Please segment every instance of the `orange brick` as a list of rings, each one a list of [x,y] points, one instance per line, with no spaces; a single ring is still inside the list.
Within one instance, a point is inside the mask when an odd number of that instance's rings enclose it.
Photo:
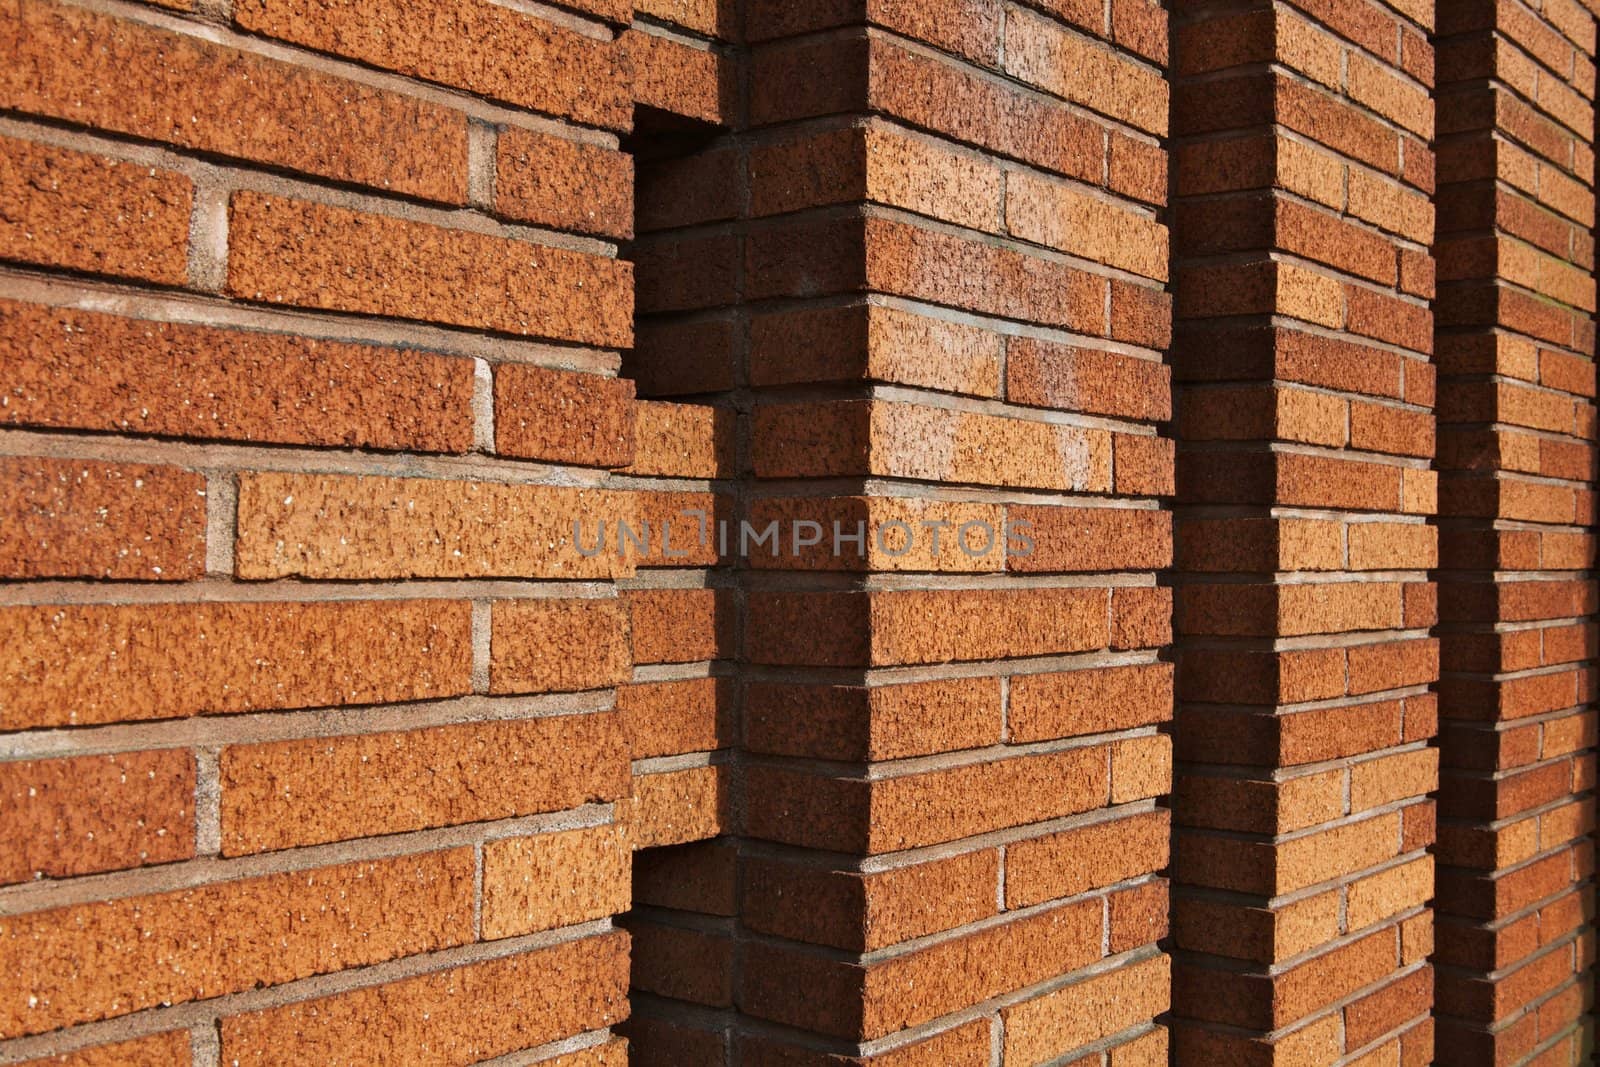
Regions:
[[[609,826],[491,841],[483,847],[482,936],[486,939],[510,937],[601,918],[626,911],[630,905],[631,848],[614,827]]]
[[[535,599],[495,602],[493,606],[490,663],[490,691],[497,694],[562,691],[608,688],[630,680],[632,663],[628,642],[627,607],[615,599]]]
[[[227,292],[235,297],[271,303],[396,317],[614,347],[632,344],[631,265],[596,256],[485,233],[446,229],[426,223],[249,192],[236,192],[231,196]]]
[[[418,730],[227,746],[220,755],[222,849],[232,855],[561,810],[619,799],[628,792],[627,752],[618,715],[557,715],[525,720],[480,722]],[[566,754],[559,764],[545,756],[554,751]],[[350,782],[362,782],[360,790],[348,789]]]
[[[634,405],[636,417],[636,454],[627,472],[636,474],[709,479],[728,477],[734,474],[734,412],[706,405],[640,401]]]
[[[733,631],[733,603],[728,591],[702,588],[633,590],[626,595],[631,618],[632,654],[634,663],[688,662],[719,659],[731,654]]]
[[[449,36],[460,46],[438,47],[437,27],[414,19],[414,13],[400,3],[320,0],[314,9],[289,0],[244,0],[233,14],[240,25],[252,31],[410,76],[440,83],[531,110],[572,118],[583,123],[622,129],[628,124],[630,105],[616,45],[554,25],[532,14],[476,0],[451,11]]]
[[[235,571],[241,579],[265,579],[295,576],[317,579],[360,579],[504,577],[577,578],[615,577],[631,573],[631,562],[619,557],[616,544],[616,522],[629,517],[627,496],[616,492],[472,481],[245,472],[239,478]],[[581,552],[574,533],[575,524],[581,534]]]
[[[1094,667],[1075,671],[1013,676],[1011,683],[1008,717],[1011,739],[1017,743],[1131,728],[1171,720],[1173,697],[1173,670],[1170,664],[1153,664],[1140,666]]]
[[[469,359],[275,334],[150,321],[0,300],[0,389],[7,401],[0,409],[0,423],[165,436],[460,453],[471,446],[473,369]]]
[[[191,1039],[188,1031],[178,1030],[111,1044],[94,1046],[75,1052],[24,1061],[25,1067],[131,1067],[191,1067]]]
[[[196,774],[194,757],[185,749],[0,763],[0,794],[8,811],[9,845],[0,864],[0,885],[44,877],[59,878],[191,858],[195,848],[194,797]]]
[[[32,264],[137,279],[165,285],[182,285],[188,280],[187,243],[193,195],[190,180],[172,172],[0,136],[0,257]],[[54,61],[45,66],[61,70]]]
[[[999,883],[999,855],[994,849],[985,849],[867,874],[755,858],[746,864],[740,919],[751,927],[781,937],[856,951],[871,951],[987,918],[997,913],[996,888]],[[794,906],[799,899],[808,902],[803,908]]]
[[[1072,1050],[1159,1016],[1170,1007],[1170,963],[1163,954],[1112,970],[1003,1010],[1005,1029],[1004,1054],[1007,1062],[1043,1063]]]
[[[1038,589],[886,591],[871,597],[872,663],[885,665],[990,659],[1075,651],[1104,647],[1110,639],[1106,631],[1106,590],[1100,589]]]
[[[1008,537],[1007,570],[1025,573],[1087,571],[1158,570],[1171,565],[1173,546],[1171,513],[1152,509],[1068,507],[1011,506],[1006,513],[1006,520],[1029,541]]]
[[[471,939],[473,860],[470,848],[303,871],[12,916],[0,921],[0,957],[5,974],[29,974],[30,981],[13,989],[0,1016],[7,1034],[37,1033],[75,1023],[119,1016],[158,1005],[187,1002],[461,944]]]
[[[222,1055],[230,1064],[261,1065],[276,1062],[343,1062],[371,1067],[394,1062],[421,1049],[447,1049],[460,1060],[476,1062],[618,1023],[627,1017],[628,935],[615,932],[452,968],[221,1020]],[[481,1025],[485,1012],[502,1021],[492,1028]]]
[[[620,44],[631,77],[629,88],[634,99],[643,104],[705,123],[723,125],[732,108],[734,91],[732,65],[719,52],[693,47],[679,39],[635,29],[624,33]]]
[[[115,465],[83,461],[0,457],[0,509],[16,518],[0,530],[0,573],[9,578],[95,578],[174,581],[198,577],[204,572],[206,508],[204,476],[170,467]]]
[[[423,700],[463,694],[470,689],[470,607],[466,602],[436,600],[311,603],[284,602],[16,607],[0,610],[0,724],[6,729],[170,718],[202,714]]]
[[[1027,756],[877,780],[871,784],[870,852],[912,848],[1089,810],[1107,802],[1110,771],[1105,747],[1071,749],[1060,753]],[[1043,782],[1057,783],[1045,789]]]
[[[545,227],[607,237],[628,239],[633,236],[634,167],[631,157],[615,150],[511,126],[501,127],[495,145],[494,210],[507,217]]]
[[[724,832],[728,819],[729,796],[726,768],[720,764],[677,771],[638,775],[633,780],[633,797],[625,823],[626,833],[634,849],[645,849],[713,838]]]
[[[1052,899],[1066,897],[1162,869],[1167,865],[1171,816],[1163,810],[1100,822],[1079,829],[1018,841],[1006,849],[1006,907],[1013,910]]]
[[[758,385],[868,378],[990,397],[998,392],[1001,340],[998,334],[973,326],[923,316],[898,308],[869,305],[840,308],[809,309],[756,316],[751,325],[751,382]]]
[[[712,750],[732,746],[734,735],[731,679],[697,678],[683,681],[632,684],[618,688],[617,707],[623,718],[632,758],[637,759]]]
[[[623,467],[633,463],[635,455],[635,384],[629,380],[554,370],[510,362],[497,367],[494,374],[495,450],[502,455],[584,466]]]
[[[1013,403],[1150,421],[1165,421],[1171,417],[1170,368],[1152,360],[1022,338],[1011,340],[1007,347],[1007,397]]]
[[[858,687],[845,686],[752,684],[746,688],[744,707],[744,744],[753,751],[851,761],[896,759],[998,743],[1001,738],[1001,696],[998,678],[973,678]]]
[[[242,159],[439,201],[464,203],[466,192],[467,122],[464,113],[184,34],[66,5],[9,1],[3,13],[5,51],[16,58],[0,85],[0,104],[10,109],[206,153]]]

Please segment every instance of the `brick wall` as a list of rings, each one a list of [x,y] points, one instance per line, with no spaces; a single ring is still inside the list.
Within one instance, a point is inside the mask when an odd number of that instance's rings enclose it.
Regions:
[[[1581,1064],[1590,1054],[1593,874],[1594,9],[1589,0],[818,0],[448,0],[0,0],[0,848],[0,1064],[410,1063],[771,1067],[1228,1064]]]
[[[1175,1009],[1178,1059],[1224,1056],[1240,1062],[1432,1062],[1432,924],[1434,812],[1437,657],[1435,589],[1426,569],[1436,563],[1434,444],[1433,290],[1432,5],[1362,1],[1346,4],[1179,5],[1175,99],[1179,332],[1172,359],[1181,382],[1178,475],[1179,774],[1176,785]]]
[[[613,469],[684,476],[685,452],[710,446],[700,424],[654,408],[641,414],[616,369],[633,333],[633,269],[616,254],[632,225],[631,160],[618,146],[634,110],[615,25],[627,8],[595,1],[534,15],[476,0],[427,25],[410,5],[249,0],[228,6],[21,3],[0,7],[0,255],[5,261],[0,321],[0,488],[6,520],[0,540],[0,716],[6,859],[0,865],[0,1054],[8,1061],[82,1049],[81,1063],[415,1062],[425,1048],[461,1064],[528,1050],[562,1066],[623,1062],[609,1028],[628,1015],[628,939],[611,920],[629,905],[630,744],[615,692],[650,655],[651,610],[631,588],[634,562],[574,551],[571,519],[616,520],[652,505]]]
[[[1595,25],[1581,10],[1553,2],[1537,12],[1517,6],[1467,2],[1441,11],[1439,116],[1441,127],[1439,358],[1440,370],[1442,730],[1438,902],[1440,916],[1438,1010],[1442,1056],[1496,1063],[1559,1062],[1588,1053],[1579,1024],[1592,996],[1579,979],[1592,960],[1594,764],[1592,543],[1594,456],[1593,110]]]

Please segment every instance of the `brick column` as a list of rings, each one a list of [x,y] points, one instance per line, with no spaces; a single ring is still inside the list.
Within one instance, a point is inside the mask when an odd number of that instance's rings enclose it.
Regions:
[[[1435,592],[1426,569],[1435,564],[1433,372],[1431,353],[1433,127],[1431,2],[1177,4],[1174,64],[1178,422],[1178,682],[1174,940],[1174,1048],[1179,1062],[1279,1063],[1430,1062],[1432,840],[1436,705]]]
[[[1166,932],[1167,815],[1156,804],[1169,790],[1170,668],[1156,659],[1168,639],[1170,598],[1153,577],[1170,559],[1170,524],[1155,499],[1170,490],[1171,451],[1153,428],[1169,416],[1166,230],[1154,218],[1165,192],[1165,14],[1156,3],[1119,3],[1109,29],[1099,7],[1081,23],[999,0],[918,5],[772,3],[750,5],[750,231],[746,248],[753,523],[813,519],[828,533],[821,547],[750,558],[745,641],[744,829],[739,1006],[750,1020],[739,1050],[747,1067],[853,1063],[1035,1064],[1074,1054],[1136,1065],[1166,1063],[1167,959],[1154,943]],[[865,523],[867,552],[833,555],[832,524],[849,534]],[[1006,522],[1027,522],[1031,553]]]
[[[1441,7],[1439,31],[1441,166],[1439,265],[1441,632],[1443,661],[1439,862],[1438,1018],[1441,1058],[1453,1063],[1569,1063],[1588,1053],[1579,1023],[1590,999],[1581,974],[1592,958],[1591,891],[1595,717],[1592,709],[1595,595],[1593,586],[1594,368],[1594,15],[1574,3],[1545,3],[1542,10],[1475,0]]]

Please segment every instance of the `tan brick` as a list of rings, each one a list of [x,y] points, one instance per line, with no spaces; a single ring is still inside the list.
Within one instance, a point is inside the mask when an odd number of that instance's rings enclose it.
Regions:
[[[636,417],[636,453],[627,473],[705,479],[729,477],[734,474],[734,442],[735,419],[733,410],[697,404],[679,404],[656,401],[639,401],[634,405]]]
[[[472,361],[429,353],[255,332],[143,320],[0,300],[0,423],[165,436],[460,453],[472,445]]]
[[[1353,812],[1410,797],[1420,796],[1438,789],[1439,749],[1429,748],[1360,763],[1351,768],[1350,802]]]
[[[203,152],[266,164],[435,200],[461,204],[466,194],[467,122],[464,113],[191,36],[67,5],[8,0],[0,10],[5,52],[15,58],[0,77],[0,104],[9,109]]]
[[[488,841],[483,848],[483,873],[482,936],[487,939],[515,936],[610,916],[627,911],[630,905],[631,849],[613,826]]]
[[[0,257],[35,265],[97,273],[167,285],[182,285],[188,281],[187,244],[193,193],[189,179],[169,171],[0,136]]]
[[[13,607],[0,610],[0,724],[6,729],[171,718],[201,714],[410,701],[459,695],[470,690],[470,606],[465,602],[436,600],[314,603],[287,602]]]
[[[0,575],[10,578],[94,578],[172,581],[196,578],[204,572],[206,510],[205,477],[175,468],[18,457],[0,457],[0,509],[14,518],[0,529]]]
[[[979,313],[1023,320],[1098,336],[1105,334],[1105,280],[1076,267],[1009,248],[972,242],[955,235],[886,219],[868,218],[860,226],[866,254],[865,289],[956,307]],[[810,233],[787,234],[777,230],[772,238],[786,250],[785,260],[794,261],[795,240],[810,240]],[[746,295],[787,295],[782,289],[751,286]],[[853,275],[861,269],[853,260],[849,265]]]
[[[420,1050],[449,1050],[442,1062],[465,1065],[619,1023],[627,1017],[628,936],[615,932],[494,959],[466,964],[384,984],[226,1018],[221,1021],[222,1057],[229,1063],[260,1065],[281,1062],[338,1062],[369,1067],[398,1062]],[[500,1021],[494,1026],[483,1026],[486,1015]]]
[[[1002,1010],[1005,1027],[1004,1055],[1007,1063],[1044,1063],[1068,1051],[1148,1021],[1170,1008],[1170,963],[1167,956],[1161,955],[1106,972]]]
[[[1172,791],[1172,766],[1171,737],[1164,735],[1153,735],[1113,743],[1111,747],[1111,803],[1116,804],[1168,794]]]
[[[5,1033],[35,1034],[74,1023],[119,1016],[151,1007],[198,1000],[460,944],[471,939],[474,859],[468,848],[214,884],[150,896],[85,904],[0,918],[0,973],[29,976],[29,981],[12,985],[0,1014]]]
[[[1433,894],[1433,856],[1423,856],[1409,862],[1352,883],[1347,890],[1347,927],[1353,931],[1364,929],[1380,920],[1425,903]]]
[[[918,480],[1059,489],[1082,492],[1107,492],[1111,479],[1111,439],[1105,431],[910,404],[875,402],[816,405],[800,404],[758,408],[756,415],[756,474],[762,477],[809,477],[867,473]]]
[[[426,729],[229,746],[220,755],[222,850],[233,855],[561,810],[623,798],[628,790],[628,755],[618,715],[556,715],[523,720],[479,722]]]
[[[1103,112],[1147,132],[1163,137],[1167,132],[1168,84],[1155,70],[1134,63],[1105,46],[1064,30],[1057,23],[1027,12],[1008,19],[1004,65],[1008,74],[1079,104]]]
[[[195,854],[195,761],[189,750],[175,749],[110,755],[0,763],[0,794],[8,814],[8,847],[0,862],[0,885],[44,877],[59,878],[186,859]]]
[[[316,579],[468,578],[473,577],[603,578],[631,574],[632,562],[617,553],[616,522],[631,517],[629,498],[617,492],[491,482],[278,473],[246,473],[239,476],[235,571],[242,579],[268,579],[294,576]],[[575,523],[582,536],[582,552],[574,539]]]
[[[1398,814],[1392,813],[1299,837],[1278,847],[1275,893],[1287,892],[1371,866],[1398,854]]]
[[[623,129],[628,123],[630,104],[617,46],[555,25],[532,14],[480,0],[473,0],[419,19],[415,10],[392,0],[241,0],[233,16],[246,29],[402,74],[448,85],[527,109],[571,118],[585,123]]]
[[[554,370],[523,364],[501,364],[494,371],[495,444],[497,453],[523,458],[596,467],[623,467],[632,463],[635,455],[635,386],[630,380]]]
[[[1113,199],[1090,195],[1068,184],[1019,170],[1007,174],[1005,212],[1007,232],[1019,238],[1164,282],[1168,276],[1168,236],[1166,227],[1151,217]]]
[[[709,765],[685,770],[639,775],[633,778],[633,797],[625,821],[625,832],[633,848],[644,849],[710,839],[724,832],[728,823],[729,803],[727,768],[723,765]]]
[[[871,1038],[956,1010],[1091,962],[1100,956],[1101,906],[1097,900],[1062,907],[939,944],[869,967],[865,976],[863,1036]]]
[[[250,192],[236,192],[231,197],[227,292],[235,297],[272,303],[387,316],[615,347],[632,344],[631,266],[615,260],[494,235],[443,228],[425,223]]]
[[[633,237],[634,165],[630,156],[615,150],[507,125],[499,130],[495,148],[494,210],[501,215],[536,225],[605,237],[624,238]]]
[[[490,663],[490,691],[496,694],[561,691],[609,688],[629,680],[632,668],[628,642],[628,618],[626,605],[616,599],[535,599],[495,602],[493,606]]]

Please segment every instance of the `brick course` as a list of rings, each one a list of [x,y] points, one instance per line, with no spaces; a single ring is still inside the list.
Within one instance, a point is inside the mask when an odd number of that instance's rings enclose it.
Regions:
[[[566,1067],[955,1067],[1587,1062],[1592,1021],[1595,742],[1594,0],[814,0],[567,0],[406,5],[395,0],[0,0],[0,506],[0,1063],[524,1062]],[[741,552],[740,523],[781,533]]]

